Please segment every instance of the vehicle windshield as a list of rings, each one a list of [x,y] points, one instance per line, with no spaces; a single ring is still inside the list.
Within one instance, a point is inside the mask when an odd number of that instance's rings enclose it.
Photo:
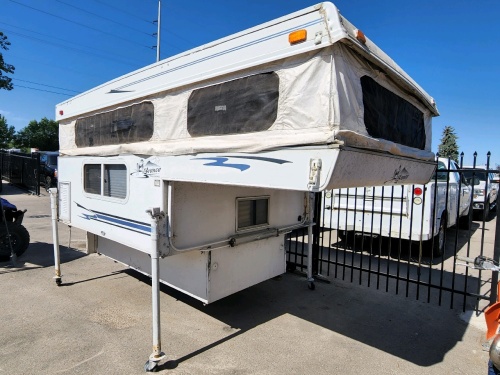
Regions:
[[[466,170],[462,172],[469,184],[472,184],[472,178],[474,177],[475,180],[474,183],[476,185],[481,181],[486,181],[487,177],[487,175],[485,171],[471,170]]]
[[[47,164],[57,166],[57,155],[47,155]]]

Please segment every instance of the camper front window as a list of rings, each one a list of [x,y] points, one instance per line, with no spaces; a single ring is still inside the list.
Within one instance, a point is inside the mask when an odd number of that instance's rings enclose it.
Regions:
[[[101,194],[101,181],[102,177],[101,172],[101,164],[85,164],[84,167],[84,188],[85,192],[92,194]]]
[[[84,191],[90,194],[94,194],[106,197],[123,199],[126,198],[127,192],[127,170],[125,164],[84,164]]]

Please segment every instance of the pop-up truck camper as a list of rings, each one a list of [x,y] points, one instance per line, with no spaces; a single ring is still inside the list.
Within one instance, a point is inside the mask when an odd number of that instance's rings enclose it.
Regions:
[[[145,369],[153,369],[161,358],[159,315],[159,281],[206,303],[212,302],[285,272],[285,234],[296,228],[308,227],[311,236],[313,195],[326,189],[362,186],[427,183],[436,167],[431,150],[431,120],[438,112],[433,99],[390,58],[341,15],[332,3],[322,3],[155,63],[101,85],[57,105],[56,118],[59,123],[60,148],[58,189],[52,189],[54,224],[57,220],[88,232],[88,248],[153,277],[153,352]],[[54,227],[57,284],[61,283],[56,225]],[[311,290],[314,282],[309,255],[308,280]]]

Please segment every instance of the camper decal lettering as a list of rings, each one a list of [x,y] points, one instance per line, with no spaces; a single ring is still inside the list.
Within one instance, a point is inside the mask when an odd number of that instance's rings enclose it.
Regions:
[[[160,166],[150,161],[147,161],[146,164],[142,158],[138,164],[137,162],[137,166],[136,171],[131,173],[132,176],[140,178],[146,178],[154,176],[159,176],[161,170]]]
[[[399,166],[399,168],[395,170],[392,179],[384,182],[387,183],[391,183],[389,182],[398,183],[409,178],[409,172],[408,172],[405,167]]]
[[[77,206],[83,211],[80,215],[80,217],[86,220],[92,221],[96,221],[104,223],[125,229],[131,231],[136,232],[141,234],[150,235],[151,231],[151,226],[150,224],[137,221],[118,216],[112,215],[105,213],[97,211],[92,210],[84,207],[75,201]]]
[[[240,171],[244,171],[250,168],[249,164],[226,163],[231,159],[242,159],[255,160],[272,163],[279,164],[291,163],[290,161],[279,159],[265,157],[249,156],[229,156],[225,157],[219,156],[220,157],[200,158],[196,158],[191,160],[214,160],[210,163],[205,163],[204,166],[210,166],[225,167],[239,169]]]

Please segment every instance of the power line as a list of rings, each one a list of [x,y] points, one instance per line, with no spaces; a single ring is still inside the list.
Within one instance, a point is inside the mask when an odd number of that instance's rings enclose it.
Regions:
[[[36,65],[41,65],[48,66],[52,68],[57,68],[63,70],[65,71],[63,72],[71,72],[79,75],[83,75],[88,78],[88,77],[92,76],[92,77],[100,79],[102,77],[96,74],[92,74],[92,71],[84,71],[68,68],[67,66],[63,66],[56,64],[52,61],[48,62],[42,62],[44,61],[30,59],[23,56],[19,56],[19,55],[15,53],[13,54],[9,54],[13,61],[16,60],[23,60],[32,63]]]
[[[74,47],[64,45],[57,43],[45,41],[45,40],[13,31],[6,30],[11,34],[34,40],[38,42],[50,45],[57,47],[63,48],[66,50],[72,50],[81,53],[88,54],[100,57],[108,60],[112,60],[136,68],[140,66],[114,58],[107,57],[100,54],[91,52]]]
[[[127,28],[146,35],[153,37],[153,34],[148,33],[141,30],[136,29],[128,25],[121,23],[109,18],[99,15],[101,14],[94,13],[66,2],[61,0],[56,0],[56,1],[76,9],[80,11],[94,16],[100,18]]]
[[[28,5],[15,0],[8,0],[10,1],[17,4],[31,9],[51,16],[57,18],[61,19],[67,22],[74,24],[99,32],[103,34],[109,35],[127,42],[128,43],[134,44],[149,49],[152,47],[148,47],[136,42],[134,42],[126,38],[123,38],[117,35],[103,31],[93,27],[74,21],[68,19],[42,10]]]
[[[14,77],[12,77],[13,80],[38,85],[51,88],[67,91],[69,91],[75,93],[80,93],[79,91],[63,88],[49,85],[35,82],[30,81],[26,80],[19,79]]]
[[[142,18],[137,16],[137,15],[126,11],[120,8],[114,6],[102,1],[98,0],[93,0],[96,2],[102,4],[106,6],[114,9],[120,12],[128,15],[140,20],[149,24],[153,24],[153,21],[149,20],[146,20]]]
[[[45,34],[41,33],[40,32],[17,26],[16,26],[0,21],[0,24],[2,24],[22,30],[35,34],[46,37],[58,40],[73,46],[74,44],[73,42],[60,38]],[[16,32],[10,31],[7,29],[3,29],[9,31],[9,33],[13,33],[16,35],[37,40],[38,41],[42,41],[48,44],[53,44],[58,47],[58,45],[52,42],[42,40],[32,36],[21,34],[16,34]],[[103,51],[92,46],[89,46],[79,43],[78,45],[87,49],[97,51]],[[86,53],[91,53],[93,52],[88,52],[84,50],[80,50]],[[75,49],[75,47],[65,47],[63,48],[70,48]],[[134,66],[131,63],[130,66]],[[121,55],[124,57],[126,56]]]
[[[155,22],[156,21],[146,20],[138,16],[135,14],[131,13],[100,0],[95,0],[93,1],[99,3],[116,10],[122,13],[130,16],[140,20],[146,23],[151,24]],[[177,38],[191,44],[194,44],[193,41],[190,41],[178,34],[163,27],[161,27],[161,31],[174,35]],[[177,45],[171,44],[174,48],[181,52],[186,50],[186,48],[183,48]]]
[[[14,85],[14,88],[18,87],[28,89],[45,92],[61,95],[70,97],[74,96],[73,94],[61,93],[48,90],[41,89],[35,88],[19,85]]]

